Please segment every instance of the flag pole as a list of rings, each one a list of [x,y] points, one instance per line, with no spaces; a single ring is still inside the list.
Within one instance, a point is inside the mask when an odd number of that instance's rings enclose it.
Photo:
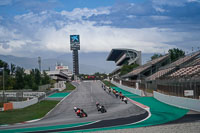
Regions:
[[[3,70],[3,103],[4,105],[5,95],[5,89],[4,76],[4,67]]]

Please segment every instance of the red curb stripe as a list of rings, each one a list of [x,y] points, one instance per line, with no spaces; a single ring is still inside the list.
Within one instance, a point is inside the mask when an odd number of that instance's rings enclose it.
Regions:
[[[142,108],[150,109],[149,108],[149,107],[140,103],[133,100],[129,98],[128,99],[128,100],[137,105],[141,107]]]

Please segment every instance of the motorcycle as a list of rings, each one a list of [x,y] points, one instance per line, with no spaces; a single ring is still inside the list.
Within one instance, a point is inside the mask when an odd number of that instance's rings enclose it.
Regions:
[[[124,101],[127,105],[127,101],[128,102],[126,97],[125,97],[121,100]]]
[[[98,105],[100,106],[97,106],[98,113],[100,111],[102,113],[106,113],[107,111],[103,105]]]
[[[87,117],[88,116],[86,112],[85,113],[83,109],[81,109],[76,111],[77,117],[78,115],[81,119],[83,117]]]

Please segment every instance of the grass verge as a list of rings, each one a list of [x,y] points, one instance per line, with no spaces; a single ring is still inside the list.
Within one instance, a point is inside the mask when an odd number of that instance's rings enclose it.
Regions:
[[[3,107],[3,102],[0,102],[0,108]]]
[[[106,86],[111,87],[117,87],[115,85],[108,81],[104,80],[105,81],[102,81]]]
[[[66,89],[60,92],[69,92],[73,91],[76,87],[71,84],[70,82],[66,82],[65,85],[66,83]]]
[[[0,112],[0,125],[6,124],[10,124],[22,122],[26,121],[31,120],[42,118],[46,114],[53,108],[57,105],[59,101],[52,101],[44,100],[46,101],[42,101],[36,104],[30,106],[23,109],[19,109],[11,110],[3,112]]]

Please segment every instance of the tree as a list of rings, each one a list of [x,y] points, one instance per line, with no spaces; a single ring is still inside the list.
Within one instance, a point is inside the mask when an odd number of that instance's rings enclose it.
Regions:
[[[3,66],[5,73],[10,74],[10,71],[8,63],[4,62],[5,61],[0,60],[0,68],[2,68]]]
[[[5,80],[4,78],[5,87],[7,87],[8,83],[7,85],[8,80],[7,80],[9,76],[10,73],[9,66],[7,63],[1,60],[0,61],[0,68],[4,68],[4,74],[5,78],[4,76]],[[3,82],[3,71],[0,71],[0,89],[3,89],[3,84],[2,86]]]
[[[11,75],[13,75],[14,74],[16,69],[16,65],[15,65],[11,63]]]
[[[20,67],[17,67],[16,70],[15,78],[16,82],[15,87],[13,88],[18,89],[23,89],[25,85],[24,82],[24,75],[25,77],[24,69]]]
[[[42,85],[49,84],[50,84],[50,78],[45,71],[43,71],[42,84]]]
[[[164,56],[161,54],[153,54],[155,55],[151,56],[151,60],[155,60],[154,59]]]
[[[123,65],[123,67],[122,67],[120,72],[120,76],[124,75],[130,72],[135,68],[139,66],[138,64],[133,64],[131,65]]]
[[[24,79],[25,83],[24,89],[32,89],[33,87],[34,80],[34,76],[30,74],[29,75],[25,75]]]
[[[185,56],[185,52],[183,50],[176,48],[172,48],[174,49],[169,49],[169,51],[168,51],[170,56],[171,62],[175,61],[181,57]]]
[[[41,80],[41,74],[39,70],[37,69],[35,69],[35,83],[39,86],[41,83],[40,84]]]

